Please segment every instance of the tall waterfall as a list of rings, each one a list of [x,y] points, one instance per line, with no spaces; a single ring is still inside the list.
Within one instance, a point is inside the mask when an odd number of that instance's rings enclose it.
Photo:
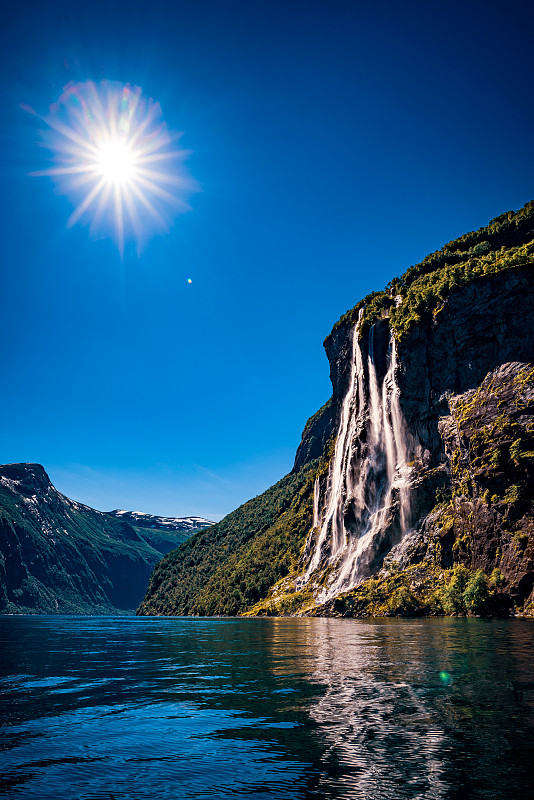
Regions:
[[[300,586],[308,583],[319,568],[322,574],[329,567],[329,576],[320,600],[324,601],[352,587],[371,573],[391,547],[401,540],[409,525],[410,497],[410,449],[399,401],[399,390],[396,379],[397,363],[395,340],[390,332],[387,350],[385,375],[379,376],[375,361],[375,325],[370,328],[367,360],[363,354],[359,339],[360,320],[352,332],[351,374],[347,391],[343,401],[334,453],[324,482],[316,480],[314,490],[314,529],[308,543],[308,562],[306,570],[299,582]]]

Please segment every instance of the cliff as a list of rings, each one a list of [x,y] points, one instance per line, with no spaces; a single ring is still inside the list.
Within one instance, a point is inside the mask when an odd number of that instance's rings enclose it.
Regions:
[[[154,565],[171,546],[176,546],[176,537],[181,540],[188,534],[183,531],[166,531],[135,528],[121,517],[103,513],[69,499],[56,490],[42,466],[38,464],[12,464],[0,466],[0,613],[79,613],[84,614],[126,612],[134,610],[142,598]],[[151,525],[149,516],[144,514],[144,524]]]
[[[470,610],[498,613],[531,606],[534,581],[534,331],[534,272],[530,264],[483,277],[451,292],[435,312],[427,312],[398,343],[396,377],[403,432],[409,451],[406,461],[409,517],[403,531],[395,530],[395,519],[389,519],[375,544],[368,547],[366,557],[372,556],[371,568],[360,567],[353,581],[334,596],[321,591],[323,604],[312,613],[433,613],[469,611],[461,597],[452,606],[447,597],[454,565],[465,586],[478,573],[483,599]],[[340,376],[344,372],[349,325],[339,328],[330,354]],[[374,359],[378,362],[388,354],[375,342]],[[398,512],[398,500],[391,499],[389,513]],[[347,524],[348,537],[355,534]]]
[[[333,390],[332,398],[307,422],[291,475],[158,564],[139,613],[302,613],[323,614],[506,613],[515,608],[528,612],[533,599],[534,567],[534,202],[519,211],[503,214],[486,227],[457,239],[409,270],[382,291],[371,294],[343,316],[325,342]],[[182,555],[190,561],[186,573],[177,565]]]

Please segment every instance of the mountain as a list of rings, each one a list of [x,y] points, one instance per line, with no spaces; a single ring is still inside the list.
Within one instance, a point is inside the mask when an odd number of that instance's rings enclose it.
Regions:
[[[155,516],[147,513],[135,511],[115,510],[106,513],[132,525],[141,537],[161,553],[166,554],[189,538],[193,533],[211,526],[213,522],[197,516],[178,518]]]
[[[0,466],[0,613],[77,613],[88,614],[133,611],[143,597],[153,566],[175,543],[188,535],[195,519],[205,527],[209,522],[200,518],[188,518],[184,521],[142,515],[137,512],[118,512],[107,514],[71,500],[56,490],[42,466],[38,464],[12,464]],[[137,520],[135,528],[129,521]]]
[[[517,212],[505,212],[483,228],[460,237],[409,269],[385,288],[366,297],[341,318],[325,341],[333,390],[332,398],[307,422],[291,473],[262,495],[248,502],[205,532],[195,535],[157,564],[138,614],[279,614],[290,613],[352,615],[533,612],[534,569],[534,200]]]

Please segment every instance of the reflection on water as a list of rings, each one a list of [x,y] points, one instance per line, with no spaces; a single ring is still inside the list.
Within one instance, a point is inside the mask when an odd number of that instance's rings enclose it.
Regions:
[[[321,787],[325,796],[388,798],[511,797],[530,786],[530,765],[525,757],[525,747],[534,745],[534,683],[531,670],[534,640],[534,628],[528,623],[467,620],[376,621],[349,626],[342,621],[324,620],[310,631],[310,645],[318,657],[312,679],[321,682],[327,691],[310,709],[310,715],[319,725],[327,748],[321,758],[327,767]]]
[[[41,617],[0,617],[0,720],[2,725],[0,797],[92,800],[162,798],[324,798],[390,800],[405,798],[494,798],[500,800],[531,795],[531,755],[534,744],[534,682],[531,669],[534,652],[534,625],[528,621],[438,620],[372,620],[271,619],[251,620]]]

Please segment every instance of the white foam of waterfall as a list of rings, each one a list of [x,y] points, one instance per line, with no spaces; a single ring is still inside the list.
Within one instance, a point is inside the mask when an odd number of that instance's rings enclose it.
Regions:
[[[314,488],[313,511],[313,529],[317,528],[319,524],[319,498],[320,494],[319,481],[319,477],[317,476],[314,483]]]
[[[351,374],[347,391],[343,401],[334,453],[328,469],[324,498],[321,498],[320,481],[316,480],[314,490],[314,526],[316,539],[305,574],[299,583],[305,585],[317,569],[331,567],[329,583],[318,600],[323,601],[351,588],[370,573],[378,555],[402,538],[409,523],[410,495],[410,450],[399,400],[400,394],[396,379],[397,359],[394,337],[390,333],[386,373],[381,380],[376,376],[374,326],[370,329],[367,371],[359,340],[359,321],[352,332]]]
[[[321,524],[319,518],[319,482],[317,478],[314,488],[314,528],[320,528],[317,542],[305,575],[305,582],[319,565],[326,540],[329,536],[332,540],[331,547],[338,549],[342,544],[343,528],[342,519],[347,468],[350,468],[348,457],[357,419],[357,410],[356,405],[359,398],[360,382],[357,378],[357,374],[362,367],[361,352],[358,341],[357,328],[354,328],[352,337],[351,360],[351,372],[348,389],[343,402],[334,452],[328,472],[326,498],[326,508]]]

